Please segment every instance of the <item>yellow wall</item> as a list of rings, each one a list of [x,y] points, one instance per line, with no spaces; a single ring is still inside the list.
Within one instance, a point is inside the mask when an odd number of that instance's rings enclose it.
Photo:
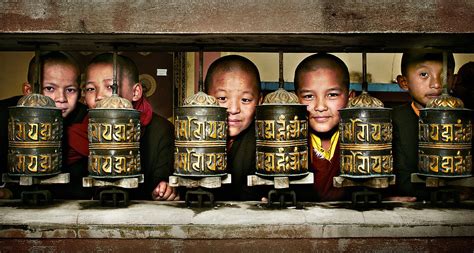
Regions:
[[[0,99],[8,98],[13,96],[22,94],[22,85],[27,79],[27,74],[28,64],[30,60],[35,54],[32,52],[0,52]]]
[[[8,98],[12,96],[21,95],[21,86],[26,80],[28,62],[34,56],[34,52],[0,52],[0,99]],[[389,83],[393,81],[400,72],[400,64],[401,54],[383,53],[368,54],[368,73],[372,74],[372,82],[381,83]],[[222,55],[237,54],[243,55],[253,61],[257,66],[260,72],[261,80],[265,82],[274,82],[278,81],[278,53],[247,53],[223,52]],[[294,71],[297,65],[306,57],[311,54],[305,53],[284,53],[284,79],[288,82],[292,82],[294,77]],[[194,52],[186,53],[186,60],[187,83],[186,98],[194,93],[194,70]],[[349,71],[356,71],[361,72],[361,54],[357,53],[335,53],[348,65]],[[474,54],[455,54],[456,66],[455,73],[465,62],[474,61]]]
[[[194,94],[195,92],[195,53],[193,52],[189,52],[186,55],[186,98]]]
[[[396,80],[396,76],[400,74],[400,63],[402,54],[398,53],[372,53],[367,55],[367,67],[368,71],[372,76],[372,82],[377,83],[389,83]],[[221,54],[223,55],[238,54],[248,58],[256,64],[259,70],[261,76],[261,80],[265,82],[274,82],[278,81],[279,74],[278,61],[278,53],[247,53],[225,52]],[[288,82],[293,82],[296,66],[306,57],[311,54],[295,53],[284,53],[284,79]],[[360,53],[333,53],[346,63],[350,71],[362,72],[362,57]],[[456,65],[455,73],[465,62],[474,61],[474,54],[454,54]]]

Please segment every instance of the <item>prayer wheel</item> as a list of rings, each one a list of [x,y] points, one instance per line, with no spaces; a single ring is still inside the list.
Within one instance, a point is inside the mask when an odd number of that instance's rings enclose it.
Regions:
[[[61,110],[55,106],[54,101],[49,97],[38,94],[31,94],[21,98],[16,106],[9,108],[8,131],[9,148],[8,155],[8,174],[13,176],[18,175],[39,176],[59,174],[62,163],[62,149],[61,145],[63,126]]]
[[[183,106],[175,109],[175,162],[174,166],[175,170],[174,175],[181,176],[203,177],[222,176],[227,174],[226,146],[227,132],[227,113],[226,108],[220,107],[216,99],[202,92],[198,93],[186,99]]]
[[[139,175],[141,170],[140,153],[140,112],[132,108],[132,104],[126,99],[114,95],[101,101],[97,104],[97,108],[89,110],[89,123],[88,128],[89,150],[88,168],[89,176],[96,178],[116,178],[135,177]]]
[[[308,126],[306,105],[299,104],[297,96],[281,88],[276,91],[267,95],[262,105],[257,106],[256,113],[256,168],[256,174],[263,176],[298,176],[308,174],[308,157],[307,130]]]
[[[383,103],[379,100],[371,96],[364,90],[361,95],[350,100],[346,108],[339,110],[341,116],[341,120],[339,125],[340,137],[340,148],[341,154],[340,159],[341,171],[341,175],[356,178],[366,178],[392,175],[393,168],[392,145],[392,136],[391,109],[387,108],[383,108]]]
[[[456,98],[444,94],[437,98],[430,100],[425,109],[420,109],[419,126],[419,158],[418,169],[421,174],[436,176],[448,176],[446,177],[469,176],[472,172],[472,110],[464,109],[462,101]]]

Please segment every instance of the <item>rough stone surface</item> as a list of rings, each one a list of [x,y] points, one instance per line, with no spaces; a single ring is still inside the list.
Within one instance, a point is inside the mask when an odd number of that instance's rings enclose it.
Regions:
[[[456,237],[474,237],[474,203],[467,203],[464,207],[456,209],[436,208],[421,204],[384,203],[385,208],[362,210],[349,209],[350,204],[342,203],[306,204],[303,209],[268,209],[254,202],[237,203],[233,202],[219,203],[213,208],[186,208],[183,202],[161,202],[133,201],[129,207],[123,208],[101,207],[97,201],[55,201],[51,206],[28,207],[17,201],[1,201],[0,206],[0,238],[114,238],[118,239],[151,238],[174,239],[251,239],[276,238],[278,239],[331,238],[389,238],[398,237],[403,238]]]
[[[130,1],[4,1],[0,2],[0,20],[2,32],[67,33],[181,33],[185,34],[204,33],[297,33],[378,32],[382,33],[393,32],[416,32],[427,33],[432,32],[459,33],[474,32],[474,17],[471,10],[474,9],[474,2],[466,0],[392,1],[340,1],[324,0],[274,1],[270,0],[256,1],[250,0],[228,1],[214,0]]]
[[[447,48],[454,52],[473,52],[474,27],[473,0],[385,1],[371,0],[365,1],[301,0],[297,1],[247,0],[230,1],[212,0],[132,1],[24,1],[0,1],[0,24],[1,50],[33,50],[35,44],[40,43],[44,50],[110,50],[115,46],[120,45],[120,50],[130,50],[195,51],[202,50],[217,51],[221,50],[234,51],[277,51],[284,50],[290,52],[326,51],[361,52],[395,52],[405,49],[442,50]]]

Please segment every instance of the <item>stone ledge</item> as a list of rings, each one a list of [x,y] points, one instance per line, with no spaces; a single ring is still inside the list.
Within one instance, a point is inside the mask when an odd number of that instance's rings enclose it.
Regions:
[[[41,207],[27,207],[16,201],[0,201],[0,238],[43,238],[98,239],[102,238],[129,239],[264,239],[272,238],[279,239],[357,238],[411,238],[452,237],[474,237],[474,203],[465,203],[462,209],[443,209],[426,206],[420,210],[421,203],[414,204],[384,203],[387,209],[381,209],[361,211],[344,208],[344,203],[328,203],[320,204],[308,203],[304,209],[300,210],[293,209],[271,210],[261,207],[255,202],[218,202],[218,208],[186,208],[183,202],[165,202],[135,201],[127,208],[108,208],[100,207],[97,201],[55,201],[53,205]]]

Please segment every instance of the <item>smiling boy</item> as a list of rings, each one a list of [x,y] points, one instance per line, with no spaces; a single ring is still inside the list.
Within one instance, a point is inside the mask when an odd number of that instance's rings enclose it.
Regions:
[[[228,55],[220,58],[213,62],[209,68],[205,80],[206,92],[216,98],[221,106],[227,108],[228,118],[227,165],[227,170],[232,176],[232,181],[231,185],[225,185],[217,192],[218,199],[241,200],[259,200],[263,195],[258,195],[255,190],[247,187],[247,175],[255,174],[256,166],[256,144],[254,119],[256,110],[256,106],[262,102],[262,97],[260,89],[260,76],[257,67],[251,61],[244,57],[236,55]]]
[[[338,176],[340,172],[339,130],[338,129],[340,118],[339,110],[346,107],[349,97],[353,95],[349,90],[349,74],[348,69],[342,60],[333,55],[321,53],[312,55],[304,59],[296,68],[295,73],[294,81],[296,93],[299,99],[300,103],[307,105],[308,117],[310,129],[309,133],[310,139],[310,169],[315,175],[312,195],[309,200],[327,201],[340,200],[346,195],[342,189],[333,187],[333,177]]]

